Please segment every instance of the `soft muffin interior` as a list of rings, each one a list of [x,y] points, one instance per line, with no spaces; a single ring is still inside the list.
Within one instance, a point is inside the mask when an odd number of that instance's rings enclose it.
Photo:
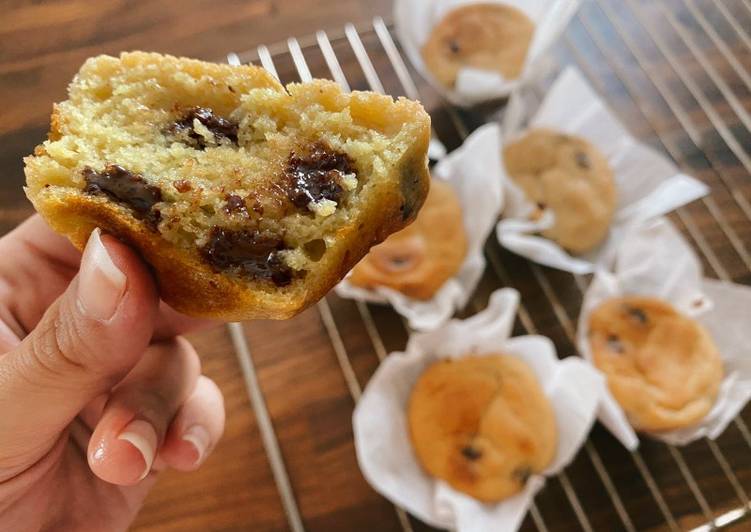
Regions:
[[[50,137],[26,163],[30,197],[74,193],[118,204],[124,213],[138,218],[170,243],[195,253],[213,267],[242,278],[262,280],[270,291],[305,276],[336,243],[337,232],[357,220],[362,208],[390,187],[379,187],[406,155],[411,145],[410,112],[388,97],[362,93],[343,94],[334,83],[291,84],[284,88],[263,69],[242,68],[166,58],[153,54],[132,53],[117,58],[104,56],[88,60],[70,86],[68,100],[56,106]]]

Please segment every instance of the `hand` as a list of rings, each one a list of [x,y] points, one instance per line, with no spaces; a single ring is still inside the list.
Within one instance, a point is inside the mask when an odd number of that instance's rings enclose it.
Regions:
[[[187,472],[198,467],[215,446],[224,429],[223,397],[215,384],[201,373],[198,354],[179,334],[206,323],[181,316],[159,301],[156,286],[145,264],[132,249],[113,238],[93,231],[82,256],[68,241],[52,232],[39,216],[35,216],[0,240],[0,459],[0,530],[127,530],[161,469],[167,466]]]

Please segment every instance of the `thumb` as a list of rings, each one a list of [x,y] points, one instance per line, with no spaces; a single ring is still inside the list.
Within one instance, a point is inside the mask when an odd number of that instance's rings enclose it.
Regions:
[[[131,249],[111,237],[103,236],[97,228],[91,235],[84,251],[79,272],[62,295],[50,306],[33,331],[16,347],[0,359],[0,469],[29,466],[50,449],[60,434],[88,402],[110,389],[136,364],[151,339],[158,306],[158,297],[154,283],[145,265]],[[39,282],[44,282],[43,272],[39,273]]]

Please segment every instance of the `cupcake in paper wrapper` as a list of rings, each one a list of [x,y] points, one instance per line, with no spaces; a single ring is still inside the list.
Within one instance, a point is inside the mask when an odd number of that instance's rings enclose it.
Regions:
[[[681,313],[698,321],[709,332],[722,358],[724,374],[715,403],[707,415],[698,423],[690,427],[673,430],[645,433],[652,437],[674,445],[684,445],[703,437],[716,439],[740,412],[751,396],[751,358],[749,354],[748,330],[751,313],[751,289],[745,286],[703,278],[699,260],[678,231],[664,217],[644,223],[635,228],[625,237],[614,258],[613,273],[603,269],[597,271],[585,295],[577,333],[579,351],[585,359],[591,362],[593,358],[588,338],[589,317],[593,310],[608,299],[629,295],[650,296],[666,301]],[[601,421],[630,449],[637,448],[638,440],[635,431],[628,423],[624,413],[611,411]]]
[[[397,35],[402,46],[413,65],[445,98],[455,105],[468,106],[502,98],[508,96],[514,88],[534,78],[546,53],[562,33],[579,6],[579,0],[395,0],[394,18]],[[465,37],[471,41],[468,45],[477,44],[476,33],[484,33],[491,41],[480,44],[484,53],[495,53],[519,46],[514,42],[506,42],[499,36],[518,29],[522,22],[529,24],[531,35],[525,36],[524,41],[529,43],[525,54],[515,56],[513,62],[518,73],[508,74],[508,79],[502,74],[503,70],[463,66],[457,71],[452,85],[439,81],[440,75],[427,66],[423,51],[433,32],[448,15],[467,6],[480,6],[482,10],[489,4],[497,4],[511,8],[510,20],[501,19],[502,27],[493,27],[493,17],[476,17],[475,24],[486,24],[478,31],[466,29]],[[463,43],[441,42],[441,50],[424,50],[435,55],[458,53]],[[495,35],[499,35],[497,44],[492,42]],[[518,13],[522,20],[517,20],[513,13]]]
[[[381,494],[432,526],[465,532],[482,532],[490,530],[512,531],[518,528],[534,497],[544,484],[546,476],[555,475],[572,460],[587,437],[605,392],[605,383],[601,374],[577,356],[559,360],[552,342],[543,336],[525,336],[510,338],[519,301],[519,292],[506,287],[493,293],[485,310],[466,320],[452,320],[439,330],[415,334],[410,338],[405,352],[390,354],[371,379],[353,415],[354,436],[359,465],[366,479]],[[500,353],[519,358],[531,368],[553,408],[558,434],[557,452],[543,475],[531,475],[520,493],[496,503],[483,503],[455,490],[446,483],[429,475],[422,469],[411,444],[407,418],[407,404],[416,381],[433,362],[445,358],[457,359],[465,356]]]
[[[410,327],[419,330],[429,330],[439,326],[451,317],[455,311],[467,303],[481,276],[486,264],[483,252],[483,246],[494,225],[502,206],[502,195],[500,158],[497,146],[501,143],[499,127],[493,123],[480,128],[467,138],[463,145],[438,163],[432,171],[433,179],[439,179],[449,184],[457,194],[462,208],[462,219],[467,240],[467,252],[463,262],[456,274],[445,282],[434,296],[427,300],[413,299],[389,287],[380,287],[370,290],[355,286],[346,277],[335,289],[337,294],[342,297],[374,303],[388,303],[408,320]]]
[[[663,155],[635,140],[591,88],[575,68],[569,66],[559,76],[533,116],[522,130],[522,124],[526,111],[522,93],[513,94],[505,119],[503,135],[505,141],[513,141],[529,130],[542,128],[583,138],[605,156],[614,176],[617,202],[607,235],[603,241],[593,249],[580,255],[571,254],[554,241],[538,234],[554,226],[555,216],[551,209],[545,209],[539,217],[530,216],[537,208],[503,168],[505,199],[503,218],[496,227],[497,237],[501,245],[537,263],[578,274],[591,273],[613,255],[620,239],[630,226],[664,214],[708,194],[708,187],[696,179],[681,173],[677,167]]]

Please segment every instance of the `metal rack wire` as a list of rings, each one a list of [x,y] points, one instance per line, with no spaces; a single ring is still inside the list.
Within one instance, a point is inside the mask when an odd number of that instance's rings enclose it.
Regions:
[[[710,267],[707,273],[728,281],[751,272],[751,259],[737,224],[751,224],[750,190],[706,144],[716,134],[747,174],[751,173],[751,158],[733,117],[749,132],[751,119],[740,98],[709,60],[709,53],[721,56],[746,89],[751,91],[751,77],[724,34],[709,19],[724,21],[747,52],[751,51],[751,39],[723,0],[706,0],[698,7],[696,0],[686,0],[680,19],[664,2],[646,6],[636,0],[625,0],[617,9],[606,0],[596,0],[585,5],[571,24],[578,33],[570,29],[561,41],[561,52],[578,67],[601,94],[608,93],[603,77],[584,56],[577,40],[585,39],[587,49],[602,57],[614,81],[625,89],[626,98],[642,118],[656,144],[688,172],[691,166],[677,138],[665,132],[653,115],[651,104],[631,77],[635,72],[625,61],[633,62],[668,110],[713,180],[713,194],[693,207],[677,209],[675,217]],[[346,25],[342,31],[295,38],[242,53],[229,53],[229,63],[259,63],[282,81],[308,80],[314,77],[330,77],[348,91],[353,84],[339,60],[342,53],[353,56],[368,89],[384,93],[383,71],[398,82],[396,90],[413,99],[437,98],[410,70],[385,20],[378,18],[363,26]],[[681,447],[663,446],[700,512],[702,523],[685,521],[685,513],[672,507],[660,483],[661,474],[640,450],[629,455],[663,521],[652,525],[662,529],[703,531],[730,527],[748,519],[751,513],[750,497],[721,443],[705,439],[709,452],[736,499],[732,507],[715,508]],[[231,324],[230,330],[246,380],[266,449],[291,530],[298,532],[304,528],[270,418],[254,373],[250,350],[238,324]],[[599,482],[612,506],[612,527],[632,531],[643,528],[638,513],[628,510],[629,501],[608,465],[607,450],[594,437],[585,444],[583,454],[596,474],[584,482]],[[576,315],[567,306],[553,272],[535,264],[528,264],[534,288],[542,293],[557,325],[569,347],[574,345]],[[327,298],[316,306],[353,400],[358,401],[362,391]],[[563,471],[556,479],[580,529],[587,531],[596,530],[581,500],[574,471]],[[499,246],[491,239],[486,248],[489,272],[496,285],[515,286],[520,282],[508,273]],[[718,227],[716,233],[725,239],[744,269],[733,275],[703,230],[707,219]],[[386,355],[383,338],[367,304],[357,302],[356,308],[377,358],[381,361]],[[439,110],[447,116],[454,144],[469,135],[471,118],[439,100]],[[712,126],[708,129],[696,125],[696,110],[689,108],[665,77],[665,68],[672,72]],[[542,531],[556,530],[558,521],[534,504],[525,527]],[[685,64],[687,60],[698,64],[722,99],[722,112]],[[525,333],[541,332],[540,320],[522,303],[518,318]],[[608,24],[629,56],[610,52],[608,39],[594,17]],[[733,422],[747,451],[751,451],[751,433],[741,414]],[[413,531],[413,520],[399,507],[395,508],[402,530]],[[291,59],[293,79],[280,78],[278,62]],[[474,311],[482,309],[487,296],[480,289],[468,306]],[[588,278],[570,275],[580,299],[587,286]],[[685,53],[679,58],[666,40],[670,37],[682,44]],[[321,68],[311,70],[309,56],[314,53],[323,57]],[[697,41],[698,30],[712,46],[709,51]],[[639,41],[633,35],[634,27],[647,39]],[[744,0],[742,5],[751,19],[751,5]],[[729,196],[721,205],[715,197]],[[633,23],[629,28],[624,22],[624,16]],[[693,32],[684,20],[696,25]]]

